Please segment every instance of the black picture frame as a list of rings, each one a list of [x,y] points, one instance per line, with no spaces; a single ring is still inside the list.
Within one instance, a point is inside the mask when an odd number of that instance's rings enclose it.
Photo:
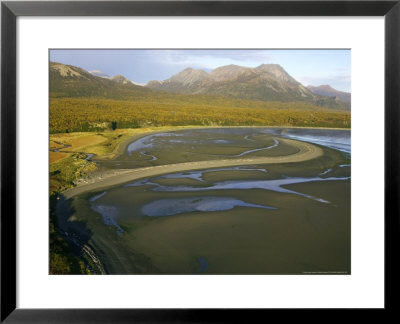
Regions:
[[[104,1],[76,2],[44,1],[40,2],[6,1],[1,3],[1,322],[10,323],[95,323],[191,322],[255,322],[267,320],[266,311],[274,312],[278,310],[256,309],[124,309],[16,309],[17,294],[16,289],[16,162],[16,43],[17,39],[16,20],[18,16],[385,16],[385,22],[385,307],[374,312],[364,312],[365,316],[382,320],[381,316],[385,316],[396,311],[398,305],[396,296],[399,285],[399,274],[395,264],[399,254],[399,233],[400,227],[399,214],[399,163],[400,149],[399,145],[400,61],[400,0],[393,1],[121,1]],[[309,316],[307,310],[294,310],[299,315]]]

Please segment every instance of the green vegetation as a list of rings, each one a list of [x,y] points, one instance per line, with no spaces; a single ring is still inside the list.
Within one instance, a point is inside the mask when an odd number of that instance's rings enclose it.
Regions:
[[[122,83],[107,79],[94,76],[82,69],[57,63],[50,63],[50,133],[84,132],[102,131],[106,129],[112,129],[139,128],[151,126],[182,126],[186,125],[213,126],[282,126],[350,128],[350,112],[345,105],[336,102],[333,98],[321,97],[317,100],[298,96],[292,97],[285,92],[284,97],[269,95],[260,97],[269,100],[254,100],[257,96],[249,97],[244,94],[262,92],[268,94],[266,87],[251,83],[240,84],[238,90],[242,95],[235,92],[225,92],[214,94],[187,94],[153,90],[148,88],[129,83]]]
[[[57,226],[57,220],[55,210],[58,194],[66,188],[74,186],[74,182],[80,178],[86,176],[87,172],[96,168],[95,163],[89,162],[84,159],[85,155],[75,153],[68,156],[53,163],[50,163],[50,174],[49,221],[49,274],[91,274],[92,272],[83,261],[81,257],[81,251],[64,237]]]
[[[49,242],[49,257],[50,261],[49,266],[49,274],[91,274],[91,272],[86,266],[82,260],[74,253],[69,245],[60,234],[60,232],[56,230],[56,217],[54,208],[56,201],[57,194],[52,194],[49,199],[50,207],[50,224],[49,229],[50,233]]]
[[[78,180],[86,177],[91,173],[97,170],[97,164],[87,159],[87,154],[95,154],[97,158],[106,159],[112,159],[117,154],[120,144],[133,136],[140,136],[150,132],[182,128],[184,127],[145,127],[147,128],[125,129],[116,129],[115,131],[93,132],[81,132],[50,134],[50,148],[58,147],[58,151],[50,151],[50,175],[50,193],[57,193],[63,190],[74,186]]]
[[[51,98],[50,103],[50,133],[98,131],[105,130],[114,126],[120,128],[137,128],[151,126],[166,126],[191,125],[214,126],[285,126],[350,128],[350,112],[325,109],[306,102],[267,102],[215,97],[211,103],[206,96],[179,95],[177,100],[170,100],[158,101],[154,99],[129,101],[99,98]]]
[[[50,193],[55,193],[67,188],[74,186],[75,182],[79,179],[84,178],[88,173],[96,170],[96,164],[85,159],[86,155],[75,153],[65,158],[50,164]]]

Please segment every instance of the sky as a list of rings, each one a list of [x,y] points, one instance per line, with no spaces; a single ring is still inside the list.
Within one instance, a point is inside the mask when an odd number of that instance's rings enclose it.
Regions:
[[[110,76],[121,74],[133,82],[144,84],[152,80],[164,80],[188,67],[204,70],[208,72],[218,67],[231,64],[249,67],[256,67],[262,64],[279,64],[293,77],[304,85],[311,85],[316,86],[328,84],[337,90],[351,92],[351,50],[260,50],[256,49],[248,50],[190,50],[174,49],[144,50],[116,49],[72,49],[52,49],[50,53],[50,61],[77,66],[89,71],[98,70]]]

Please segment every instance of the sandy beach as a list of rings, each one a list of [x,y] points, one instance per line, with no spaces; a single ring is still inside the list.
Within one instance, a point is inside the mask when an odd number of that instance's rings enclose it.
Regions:
[[[241,165],[264,164],[285,163],[290,163],[301,162],[317,158],[323,155],[323,150],[317,146],[312,144],[288,139],[279,138],[279,140],[296,148],[298,152],[294,154],[283,156],[246,158],[223,160],[218,160],[204,161],[185,163],[180,163],[140,168],[130,170],[122,169],[117,169],[105,172],[98,176],[81,183],[75,187],[64,191],[63,194],[66,198],[71,198],[76,195],[89,191],[93,191],[146,177],[155,176],[167,173],[213,168],[238,166]],[[126,148],[126,144],[121,146]]]

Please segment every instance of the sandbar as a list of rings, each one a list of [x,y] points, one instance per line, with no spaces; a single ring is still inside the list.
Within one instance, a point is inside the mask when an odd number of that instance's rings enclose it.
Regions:
[[[323,150],[318,146],[308,143],[295,140],[279,138],[279,142],[284,142],[297,148],[298,152],[288,155],[282,156],[264,157],[242,158],[236,159],[216,160],[192,162],[170,164],[164,165],[137,168],[135,169],[116,169],[105,172],[97,177],[89,179],[73,188],[67,189],[62,194],[68,199],[85,192],[98,190],[104,188],[117,185],[142,178],[156,176],[163,174],[203,169],[227,167],[248,165],[263,164],[290,163],[301,162],[317,158],[323,155]]]

